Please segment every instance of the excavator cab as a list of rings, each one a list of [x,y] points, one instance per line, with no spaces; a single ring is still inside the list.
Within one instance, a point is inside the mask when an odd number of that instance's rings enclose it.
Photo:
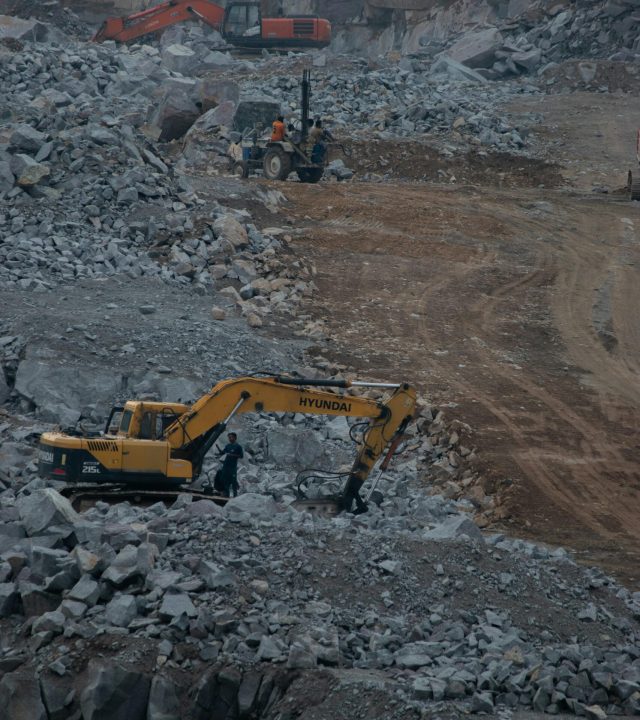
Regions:
[[[120,422],[116,433],[118,437],[135,438],[147,440],[161,440],[164,436],[166,430],[175,420],[186,412],[189,406],[178,403],[168,403],[128,401],[123,408],[114,408],[114,411],[121,410]]]
[[[261,37],[261,16],[260,7],[257,3],[249,2],[240,2],[236,3],[231,3],[226,7],[222,30],[223,37],[232,43],[239,38]]]

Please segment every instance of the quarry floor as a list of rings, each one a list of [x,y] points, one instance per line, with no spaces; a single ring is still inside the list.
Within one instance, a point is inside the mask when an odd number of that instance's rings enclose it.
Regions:
[[[508,110],[540,113],[543,119],[533,131],[550,164],[472,156],[439,174],[457,177],[446,185],[414,180],[432,173],[434,160],[411,144],[356,147],[351,166],[378,152],[388,164],[389,177],[383,181],[306,185],[290,182],[278,185],[289,201],[284,217],[295,226],[294,251],[317,266],[319,292],[306,311],[326,323],[331,356],[382,380],[411,380],[430,401],[467,425],[479,453],[484,486],[500,498],[499,527],[541,541],[572,547],[585,562],[599,564],[634,588],[639,585],[640,493],[639,435],[640,407],[639,239],[640,205],[628,201],[624,192],[627,169],[635,165],[635,137],[640,98],[580,93],[529,100]]]

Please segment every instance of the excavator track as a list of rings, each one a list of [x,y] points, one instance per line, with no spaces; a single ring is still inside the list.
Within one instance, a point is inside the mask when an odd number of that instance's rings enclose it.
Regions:
[[[151,490],[131,488],[121,485],[80,485],[76,486],[66,486],[59,492],[69,500],[76,511],[85,510],[99,502],[115,503],[120,502],[129,502],[136,505],[149,506],[159,502],[169,505],[176,501],[179,496],[187,494],[194,500],[201,500],[205,499],[214,501],[217,505],[224,505],[229,499],[228,497],[187,489],[163,490]]]

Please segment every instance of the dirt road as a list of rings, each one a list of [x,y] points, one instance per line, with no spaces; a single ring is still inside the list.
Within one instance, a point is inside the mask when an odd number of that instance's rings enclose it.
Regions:
[[[469,425],[481,456],[485,487],[501,493],[509,513],[508,526],[534,538],[575,548],[587,561],[600,563],[632,585],[640,581],[640,463],[640,397],[639,246],[640,208],[619,196],[588,194],[568,189],[496,188],[488,176],[486,185],[448,186],[405,182],[283,186],[291,203],[288,212],[302,230],[295,242],[297,253],[316,262],[320,292],[309,312],[326,321],[335,356],[381,379],[411,379],[435,404],[449,404],[448,414]]]

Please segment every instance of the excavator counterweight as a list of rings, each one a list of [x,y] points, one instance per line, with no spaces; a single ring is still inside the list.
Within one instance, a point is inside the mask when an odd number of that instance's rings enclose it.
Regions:
[[[358,452],[344,488],[341,504],[347,511],[355,503],[360,510],[364,506],[358,492],[383,452],[406,427],[415,412],[416,392],[407,384],[394,385],[276,377],[244,377],[221,381],[191,406],[178,403],[130,401],[112,411],[103,433],[90,435],[56,432],[43,433],[40,440],[39,469],[42,477],[73,483],[117,483],[128,487],[144,489],[162,489],[188,486],[199,477],[206,454],[236,415],[253,412],[285,412],[366,418],[368,423],[358,443]],[[347,389],[351,386],[372,386],[394,390],[385,403],[350,394],[331,392],[320,388]],[[119,424],[111,426],[115,413],[120,414]]]
[[[170,26],[186,21],[200,21],[219,31],[224,39],[231,44],[243,48],[298,48],[327,46],[331,40],[331,27],[328,20],[312,16],[287,16],[263,19],[259,2],[230,2],[225,8],[209,0],[170,0],[126,17],[116,17],[107,19],[92,39],[97,42],[112,40],[119,42],[131,42],[149,34],[160,33]]]

